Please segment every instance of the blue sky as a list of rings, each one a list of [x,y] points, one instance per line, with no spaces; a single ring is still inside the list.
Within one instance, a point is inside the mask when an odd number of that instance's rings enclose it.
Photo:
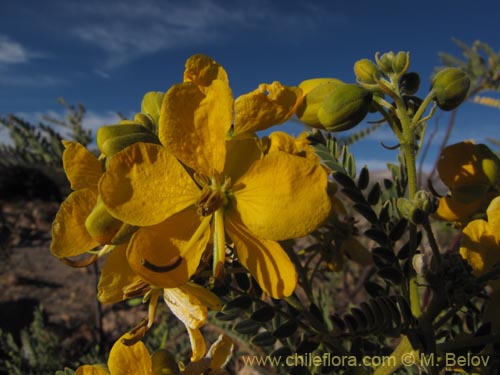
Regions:
[[[116,110],[127,115],[139,110],[141,96],[148,91],[166,91],[170,85],[181,81],[185,59],[195,53],[205,53],[226,67],[235,97],[255,89],[259,83],[277,80],[288,85],[294,85],[305,79],[316,77],[334,77],[354,83],[353,63],[360,58],[372,58],[376,51],[402,50],[410,51],[412,58],[411,70],[421,73],[422,83],[419,94],[424,97],[429,87],[428,77],[439,63],[438,52],[445,51],[458,55],[461,51],[452,43],[452,38],[457,38],[469,44],[478,39],[500,51],[500,3],[496,1],[370,1],[318,0],[314,1],[228,0],[98,1],[51,0],[37,1],[1,0],[0,8],[0,117],[13,112],[35,122],[43,113],[58,116],[63,113],[55,98],[64,97],[71,104],[82,103],[87,109],[86,124],[91,128],[116,121]],[[500,138],[500,110],[467,102],[459,112],[452,142],[472,137],[481,142],[487,136]],[[385,127],[368,139],[355,145],[353,149],[359,165],[368,162],[373,166],[396,160],[397,152],[382,149],[379,143],[394,144],[393,137]],[[444,114],[439,122],[437,142],[444,131],[448,114]],[[286,128],[297,134],[301,128],[293,123]],[[0,135],[0,142],[7,138],[4,130]],[[436,126],[431,122],[429,132]]]

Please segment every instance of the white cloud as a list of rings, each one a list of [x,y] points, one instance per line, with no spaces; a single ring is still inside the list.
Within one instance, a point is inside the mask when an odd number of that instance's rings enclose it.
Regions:
[[[24,47],[19,43],[12,40],[8,37],[4,35],[0,35],[0,63],[11,64],[22,63],[27,62],[29,58],[29,54],[25,47]]]
[[[70,33],[83,41],[102,49],[106,53],[105,70],[120,65],[142,56],[174,48],[200,46],[206,43],[221,43],[238,35],[242,32],[260,32],[267,34],[279,32],[290,35],[290,39],[298,37],[306,30],[318,27],[325,19],[325,11],[313,4],[303,4],[298,7],[283,7],[269,0],[223,2],[215,0],[191,0],[179,1],[173,0],[140,2],[140,4],[133,0],[126,0],[119,2],[86,2],[77,6],[73,3],[63,11],[71,16],[78,16],[77,21],[70,28]],[[334,14],[327,17],[331,23],[345,24],[347,18],[341,14]]]

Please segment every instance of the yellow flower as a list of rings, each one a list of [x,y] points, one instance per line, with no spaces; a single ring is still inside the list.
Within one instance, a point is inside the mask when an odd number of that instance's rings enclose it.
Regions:
[[[208,290],[196,284],[190,283],[174,288],[160,288],[150,285],[134,272],[128,263],[126,255],[126,246],[122,245],[115,248],[109,255],[102,271],[98,286],[98,300],[103,303],[114,303],[119,302],[127,298],[140,296],[146,294],[149,305],[148,319],[139,325],[138,335],[139,339],[153,324],[158,299],[162,295],[165,302],[175,316],[186,326],[190,339],[193,352],[192,360],[199,360],[205,353],[206,349],[204,340],[200,330],[207,320],[208,309],[220,310],[221,303],[218,297]]]
[[[327,175],[317,163],[283,152],[275,152],[262,156],[260,145],[254,136],[241,135],[286,120],[293,112],[294,102],[288,98],[296,91],[283,88],[279,95],[274,95],[273,87],[268,87],[270,95],[266,96],[260,90],[239,98],[239,105],[233,105],[233,98],[224,69],[206,56],[196,55],[186,62],[185,83],[175,85],[165,94],[161,109],[159,128],[159,138],[163,146],[137,143],[117,154],[111,159],[99,186],[101,197],[112,215],[129,224],[144,227],[132,237],[127,253],[131,268],[151,284],[166,288],[182,285],[193,275],[210,240],[214,249],[214,274],[220,277],[225,256],[226,234],[235,247],[239,260],[254,276],[264,291],[275,298],[289,296],[295,288],[297,275],[294,266],[277,241],[304,236],[319,226],[329,214],[331,205],[327,192]],[[235,138],[227,139],[233,124],[233,118]]]
[[[449,146],[443,150],[438,163],[438,171],[441,179],[450,189],[450,194],[440,199],[439,205],[436,214],[439,218],[449,221],[467,221],[471,216],[484,210],[492,198],[498,194],[498,178],[500,171],[500,161],[485,145],[475,144],[471,141],[466,141]]]
[[[116,341],[110,352],[107,369],[102,365],[86,365],[79,367],[74,375],[153,375],[153,363],[148,350],[144,344],[140,341],[132,345],[125,345],[122,340],[127,339],[128,334],[126,334]]]
[[[98,182],[103,172],[101,164],[97,158],[88,151],[85,147],[80,144],[75,142],[63,141],[65,149],[63,156],[63,166],[73,191],[61,205],[52,226],[52,237],[51,250],[54,255],[61,258],[80,255],[97,247],[100,243],[89,234],[85,226],[85,221],[97,202],[98,190]]]
[[[463,231],[463,237],[460,249],[460,253],[464,259],[466,259],[473,269],[476,276],[479,276],[491,270],[494,265],[500,261],[500,197],[496,197],[491,202],[486,212],[487,216],[487,221],[481,219],[470,221]],[[499,290],[500,284],[497,280],[494,284]]]
[[[470,264],[476,276],[480,276],[492,270],[500,261],[500,197],[496,197],[491,202],[486,212],[488,221],[480,219],[469,222],[463,231],[463,236],[460,251],[461,256]],[[493,331],[500,332],[500,279],[489,281],[489,284],[493,290],[490,300],[485,310],[484,320],[493,322]]]
[[[127,333],[115,342],[110,352],[107,367],[103,365],[87,365],[81,366],[76,370],[75,375],[158,375],[162,374],[179,375],[187,375],[218,374],[228,362],[232,353],[233,345],[232,341],[224,335],[220,335],[218,339],[210,348],[207,357],[188,363],[181,372],[172,354],[165,349],[161,349],[151,355],[141,340],[133,345],[127,345],[123,343],[129,338]]]

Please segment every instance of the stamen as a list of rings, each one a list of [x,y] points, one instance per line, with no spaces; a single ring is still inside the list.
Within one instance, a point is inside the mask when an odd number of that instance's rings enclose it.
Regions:
[[[148,269],[154,272],[161,273],[163,273],[171,271],[178,267],[182,262],[183,258],[179,255],[175,256],[177,257],[172,258],[172,260],[168,263],[164,265],[156,265],[143,258],[143,259],[140,260],[141,264]]]
[[[209,185],[209,180],[206,176],[195,172],[193,175],[193,178],[198,185],[203,188]]]
[[[156,313],[157,303],[160,296],[163,292],[163,289],[156,289],[152,291],[149,304],[148,311],[148,320],[147,329],[150,329],[154,321],[154,320]]]
[[[139,280],[132,284],[127,286],[123,288],[123,293],[125,298],[133,298],[141,296],[145,294],[151,289],[150,285],[143,280]]]
[[[98,254],[93,254],[87,258],[79,260],[72,260],[68,258],[64,257],[60,260],[67,265],[68,265],[75,268],[81,268],[86,267],[96,262],[99,258]]]
[[[215,266],[214,276],[215,280],[220,281],[222,281],[225,276],[225,270],[224,265],[222,262],[218,262]]]
[[[225,246],[226,242],[225,240],[224,219],[224,214],[221,209],[220,209],[215,212],[214,227],[214,258],[213,271],[214,275],[218,280],[221,273],[221,266],[223,270],[225,259]]]
[[[122,343],[125,345],[129,346],[133,345],[139,341],[143,338],[148,329],[148,318],[144,318],[141,322],[128,332],[132,337],[122,339]]]

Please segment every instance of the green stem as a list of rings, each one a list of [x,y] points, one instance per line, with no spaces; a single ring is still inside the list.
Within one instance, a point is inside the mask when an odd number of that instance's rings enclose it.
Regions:
[[[433,99],[435,95],[434,91],[432,89],[425,98],[419,107],[412,119],[412,126],[413,126],[417,125],[421,117]]]

